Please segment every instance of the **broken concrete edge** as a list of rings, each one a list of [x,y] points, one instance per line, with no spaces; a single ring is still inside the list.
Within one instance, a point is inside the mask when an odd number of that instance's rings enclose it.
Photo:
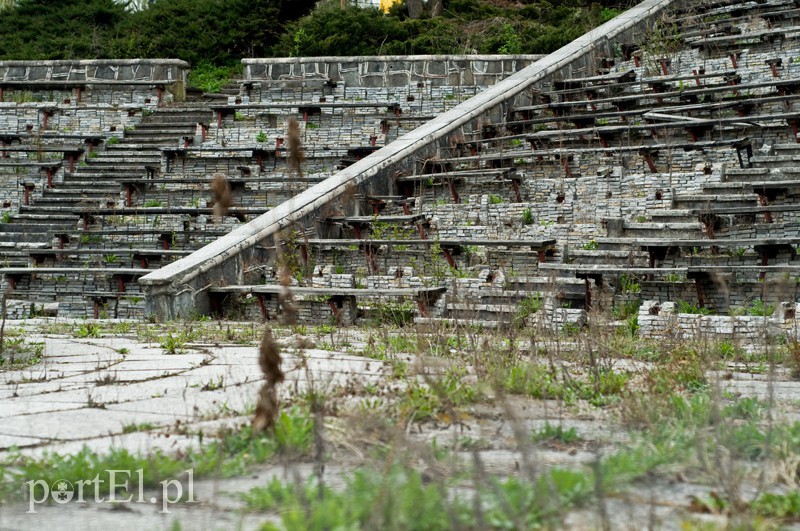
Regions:
[[[0,61],[0,68],[8,67],[33,66],[127,66],[140,64],[145,65],[157,65],[162,66],[169,65],[189,69],[190,66],[188,62],[178,59],[160,59],[140,58],[138,59],[113,59],[47,60],[36,61],[24,60],[4,60]]]
[[[252,65],[287,64],[334,63],[392,62],[441,62],[448,61],[455,62],[482,61],[486,62],[519,60],[526,61],[537,61],[548,56],[544,54],[531,54],[489,55],[476,54],[474,55],[395,55],[373,56],[336,56],[302,57],[260,58],[245,58],[240,61],[245,67]]]
[[[545,55],[459,55],[455,56],[435,55],[426,56],[416,55],[404,56],[389,55],[385,56],[320,57],[258,58],[243,59],[244,83],[256,85],[263,83],[312,83],[316,82],[343,83],[348,87],[407,87],[416,83],[419,89],[434,86],[490,86],[545,57]]]
[[[173,85],[173,92],[179,95],[185,91],[190,67],[188,62],[177,59],[95,59],[85,60],[0,61],[0,82],[25,82],[38,83],[52,81],[90,84],[94,83],[135,81],[136,82],[162,82],[166,80]]]
[[[216,277],[241,278],[242,262],[241,254],[271,236],[312,214],[323,206],[339,198],[342,193],[370,180],[384,170],[400,164],[410,156],[430,146],[472,120],[496,108],[533,85],[572,65],[598,49],[613,50],[613,39],[651,24],[659,13],[681,0],[646,0],[567,45],[406,134],[384,147],[289,200],[245,225],[185,257],[139,279],[146,296],[146,314],[163,319],[174,319],[208,311],[208,303],[198,300],[198,296],[214,283],[214,279],[206,278],[206,273],[219,267]]]

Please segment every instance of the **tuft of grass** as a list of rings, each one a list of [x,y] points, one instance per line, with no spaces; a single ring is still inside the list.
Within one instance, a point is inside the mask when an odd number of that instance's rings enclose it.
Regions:
[[[519,328],[525,326],[528,318],[538,312],[543,306],[543,301],[539,295],[540,294],[534,294],[523,299],[518,302],[516,316],[515,314],[514,321]]]
[[[96,323],[88,322],[80,325],[74,332],[74,336],[78,338],[97,338],[101,336],[102,329],[101,325]]]
[[[676,306],[678,313],[689,314],[705,315],[709,315],[713,312],[708,308],[699,306],[689,302],[682,300],[676,300]]]
[[[795,519],[800,518],[800,491],[794,490],[784,494],[770,493],[763,493],[751,503],[751,510],[757,515],[773,518],[786,519]]]
[[[571,444],[580,441],[581,439],[577,432],[576,428],[565,429],[561,424],[553,425],[548,422],[546,422],[545,426],[540,430],[532,433],[532,440],[539,442],[551,442],[555,441],[565,444]]]
[[[122,432],[124,434],[149,431],[156,429],[158,426],[154,424],[144,422],[146,423],[133,424],[129,424],[123,425]]]
[[[514,394],[526,395],[533,398],[562,400],[568,403],[572,403],[579,399],[587,400],[593,405],[602,406],[614,401],[614,397],[621,395],[630,376],[626,373],[617,373],[610,369],[599,370],[587,380],[570,377],[567,373],[560,374],[545,365],[534,363],[520,363],[507,370],[501,384],[505,391]]]
[[[179,333],[173,335],[172,331],[167,333],[158,345],[163,349],[165,354],[172,355],[179,354],[185,351],[187,341],[183,334]]]
[[[123,448],[113,448],[107,453],[100,454],[85,446],[75,454],[46,453],[39,457],[26,456],[16,452],[7,453],[0,461],[0,499],[15,499],[23,494],[20,484],[30,478],[41,479],[50,484],[60,479],[72,482],[94,478],[98,473],[103,479],[109,470],[143,470],[143,487],[157,487],[162,480],[180,477],[188,469],[194,469],[194,477],[231,477],[247,473],[254,465],[265,462],[279,454],[294,458],[308,454],[312,444],[313,420],[306,409],[293,408],[287,412],[282,412],[273,432],[254,432],[250,426],[223,430],[214,435],[211,440],[178,456],[168,455],[160,450],[147,454],[133,453]],[[123,427],[123,432],[142,431],[144,424]],[[201,444],[204,438],[200,433]]]
[[[534,223],[534,219],[533,212],[531,208],[527,208],[523,211],[522,216],[522,221],[524,225],[531,225]]]

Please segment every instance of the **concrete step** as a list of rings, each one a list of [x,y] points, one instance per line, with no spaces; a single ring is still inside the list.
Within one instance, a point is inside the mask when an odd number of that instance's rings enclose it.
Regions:
[[[84,165],[78,165],[72,173],[113,172],[129,172],[146,171],[145,164],[141,164],[137,162],[125,163],[118,161],[114,161],[112,162],[97,162],[99,163],[89,162]],[[155,164],[160,166],[160,162]]]
[[[91,180],[80,181],[76,180],[71,180],[58,183],[52,188],[48,188],[44,194],[46,196],[52,193],[58,194],[69,193],[102,194],[120,192],[120,185],[113,182],[98,182]]]
[[[508,323],[495,320],[461,319],[451,318],[414,317],[414,323],[420,325],[426,325],[435,328],[446,328],[471,327],[485,329],[494,329],[499,327],[508,325]]]
[[[14,220],[9,223],[0,223],[0,233],[7,235],[14,234],[29,234],[32,236],[47,236],[47,241],[52,240],[53,233],[69,230],[73,230],[77,222],[77,218],[67,223],[51,223],[41,220],[28,220],[27,222]]]
[[[646,267],[648,262],[648,254],[645,252],[611,249],[596,249],[592,250],[576,249],[571,249],[569,253],[569,259],[570,263],[591,264],[628,265]]]
[[[138,124],[133,130],[127,131],[125,136],[128,137],[130,133],[141,133],[151,131],[182,130],[194,132],[198,123],[203,123],[203,120],[188,119],[184,117],[171,117],[172,119],[162,122],[158,122],[154,123],[150,122]],[[209,115],[204,117],[206,123],[211,116],[210,112]]]
[[[32,214],[68,214],[72,211],[79,209],[102,206],[106,206],[107,198],[91,198],[87,197],[85,198],[43,199],[39,200],[33,205],[20,207],[21,212]]]
[[[147,154],[139,155],[134,153],[130,155],[122,154],[118,152],[108,154],[100,155],[94,158],[89,159],[89,163],[94,166],[109,164],[116,165],[129,165],[133,166],[160,165],[162,156],[154,154],[153,155]]]
[[[800,168],[794,168],[786,167],[772,170],[765,168],[754,168],[749,172],[745,172],[741,170],[735,173],[730,173],[726,174],[723,183],[741,183],[764,182],[781,182],[795,180],[800,180]]]
[[[695,220],[695,217],[689,209],[662,209],[658,210],[648,210],[647,214],[652,222],[667,223],[671,223],[676,222],[680,223],[691,222]]]
[[[65,173],[63,182],[86,181],[90,181],[98,183],[109,182],[117,182],[121,179],[141,179],[147,176],[147,171],[143,168],[139,170],[122,169],[118,170],[97,169],[96,171],[88,168],[78,168],[76,172],[72,173]]]
[[[687,194],[674,197],[674,205],[679,208],[694,209],[755,206],[757,198],[756,194]]]
[[[50,198],[37,200],[34,204],[27,207],[32,210],[26,210],[26,212],[44,214],[50,212],[70,212],[81,209],[106,206],[110,202],[117,203],[118,197],[108,198],[110,197],[94,197],[80,196],[78,197]]]
[[[53,238],[52,234],[40,233],[33,233],[29,231],[16,231],[12,232],[8,231],[0,231],[0,241],[4,245],[9,245],[9,244],[15,248],[22,248],[27,245],[29,246],[38,245],[38,248],[50,247],[52,244]]]
[[[751,158],[751,163],[758,167],[764,167],[777,168],[798,166],[800,163],[800,155],[773,155],[769,156],[761,155],[757,155]]]
[[[170,136],[179,137],[189,135],[194,135],[196,131],[196,125],[192,125],[191,127],[185,127],[162,125],[161,126],[134,130],[126,132],[125,138],[129,141],[138,142],[140,138],[144,138]]]
[[[43,214],[39,214],[27,212],[25,210],[32,207],[26,206],[20,206],[20,213],[14,215],[13,219],[15,223],[20,222],[29,222],[27,221],[40,222],[69,223],[78,218],[74,215],[69,213]]]
[[[795,180],[789,179],[786,175],[778,174],[784,179],[756,180],[749,182],[736,181],[704,185],[703,192],[712,194],[717,193],[733,192],[741,195],[754,192],[753,182],[764,183],[772,189],[777,189],[781,188],[790,189],[797,189],[800,185],[800,175],[798,175],[799,178]]]
[[[152,135],[137,137],[131,140],[136,143],[134,145],[144,147],[162,146],[164,147],[179,146],[177,145],[183,146],[183,136],[193,136],[193,134],[187,134],[183,135]]]
[[[158,147],[148,144],[144,144],[136,142],[124,142],[107,148],[105,153],[113,153],[117,152],[122,153],[146,153],[161,157],[160,156],[161,153]]]
[[[681,222],[669,223],[647,222],[640,223],[636,222],[625,222],[623,229],[623,237],[671,238],[692,237],[702,235],[703,225],[697,221],[693,222]]]
[[[472,320],[479,320],[512,321],[517,312],[519,307],[515,304],[489,304],[457,303],[450,303],[446,305],[449,318]]]
[[[800,143],[792,143],[788,144],[773,144],[774,155],[781,155],[800,156]]]

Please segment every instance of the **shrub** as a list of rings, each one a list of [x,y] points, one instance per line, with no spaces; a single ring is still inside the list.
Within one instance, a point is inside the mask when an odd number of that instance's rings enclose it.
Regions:
[[[531,208],[526,208],[523,212],[522,217],[522,221],[524,225],[532,225],[534,222],[534,218],[533,213]]]
[[[689,314],[706,315],[711,315],[711,310],[705,307],[702,307],[686,301],[682,300],[676,300],[676,306],[679,313]]]
[[[753,316],[758,316],[767,317],[772,316],[775,311],[775,306],[766,304],[762,299],[755,299],[751,304],[747,311],[748,315]]]
[[[188,81],[190,86],[200,89],[204,92],[209,93],[217,93],[221,91],[222,86],[229,82],[231,75],[231,68],[227,67],[218,67],[206,61],[195,66],[191,71],[188,77]]]

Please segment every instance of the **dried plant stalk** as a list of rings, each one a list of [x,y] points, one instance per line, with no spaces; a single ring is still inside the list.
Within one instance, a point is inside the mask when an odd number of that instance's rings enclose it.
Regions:
[[[303,178],[303,174],[301,166],[305,159],[300,134],[299,125],[296,119],[292,118],[288,123],[287,137],[288,149],[288,166],[290,171],[295,173],[298,177]]]
[[[214,202],[214,215],[218,220],[226,215],[233,202],[230,184],[226,176],[221,173],[215,173],[212,178],[211,189]]]
[[[265,328],[259,350],[259,366],[266,381],[260,389],[252,426],[255,431],[262,431],[273,427],[278,414],[277,384],[284,381],[285,375],[281,368],[282,361],[278,344],[275,340],[269,327]]]

